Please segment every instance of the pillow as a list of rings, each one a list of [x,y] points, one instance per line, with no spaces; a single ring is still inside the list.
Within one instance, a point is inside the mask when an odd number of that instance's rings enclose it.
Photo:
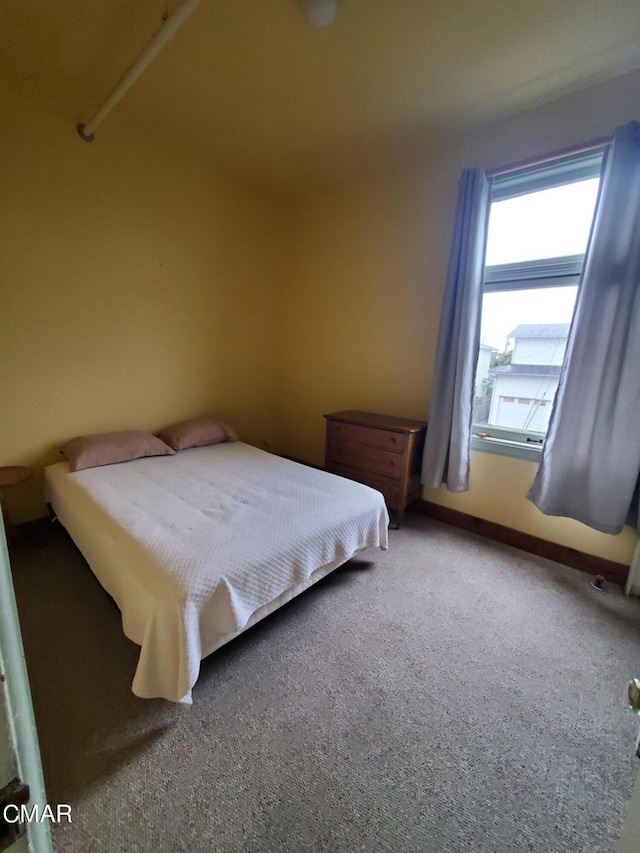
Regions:
[[[232,427],[212,416],[207,416],[185,421],[168,427],[162,430],[159,435],[160,439],[175,450],[181,450],[189,448],[211,445],[227,441],[239,441],[238,435]]]
[[[142,457],[166,455],[174,455],[174,451],[162,441],[149,433],[139,430],[129,430],[117,432],[74,437],[61,451],[69,461],[71,471],[77,471],[91,467],[96,467],[131,460]]]

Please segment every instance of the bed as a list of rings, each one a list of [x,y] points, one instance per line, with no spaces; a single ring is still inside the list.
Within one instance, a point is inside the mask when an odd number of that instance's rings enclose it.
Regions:
[[[104,587],[121,610],[124,634],[142,648],[131,690],[139,697],[165,699],[190,705],[202,659],[259,621],[366,548],[387,548],[388,515],[382,495],[367,486],[272,455],[238,441],[184,450],[172,456],[139,459],[71,473],[67,461],[50,466],[45,471],[45,497]]]

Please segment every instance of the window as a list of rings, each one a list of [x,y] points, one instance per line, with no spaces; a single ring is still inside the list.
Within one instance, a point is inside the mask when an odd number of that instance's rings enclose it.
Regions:
[[[493,182],[487,244],[480,347],[476,374],[472,446],[476,449],[538,459],[546,433],[559,380],[576,299],[579,279],[597,198],[603,150],[598,149],[496,177]]]

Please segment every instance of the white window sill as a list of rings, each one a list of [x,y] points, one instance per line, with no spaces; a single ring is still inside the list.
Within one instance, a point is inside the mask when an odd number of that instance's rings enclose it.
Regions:
[[[476,435],[472,435],[471,444],[472,450],[497,454],[523,459],[536,462],[540,461],[542,450],[542,445],[527,444],[519,441],[513,441],[506,439],[487,436],[482,438]]]

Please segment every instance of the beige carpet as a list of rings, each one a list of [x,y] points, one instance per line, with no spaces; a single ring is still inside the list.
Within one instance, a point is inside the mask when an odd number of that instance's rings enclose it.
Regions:
[[[640,604],[610,585],[603,594],[592,589],[586,575],[411,514],[404,529],[391,532],[390,552],[364,554],[205,662],[190,712],[165,702],[138,700],[129,692],[138,650],[122,635],[118,612],[62,531],[52,532],[45,549],[18,548],[12,557],[49,799],[73,805],[73,824],[53,831],[57,851],[292,851],[572,851],[611,851],[636,771],[634,717],[625,707],[626,681],[640,670]]]

